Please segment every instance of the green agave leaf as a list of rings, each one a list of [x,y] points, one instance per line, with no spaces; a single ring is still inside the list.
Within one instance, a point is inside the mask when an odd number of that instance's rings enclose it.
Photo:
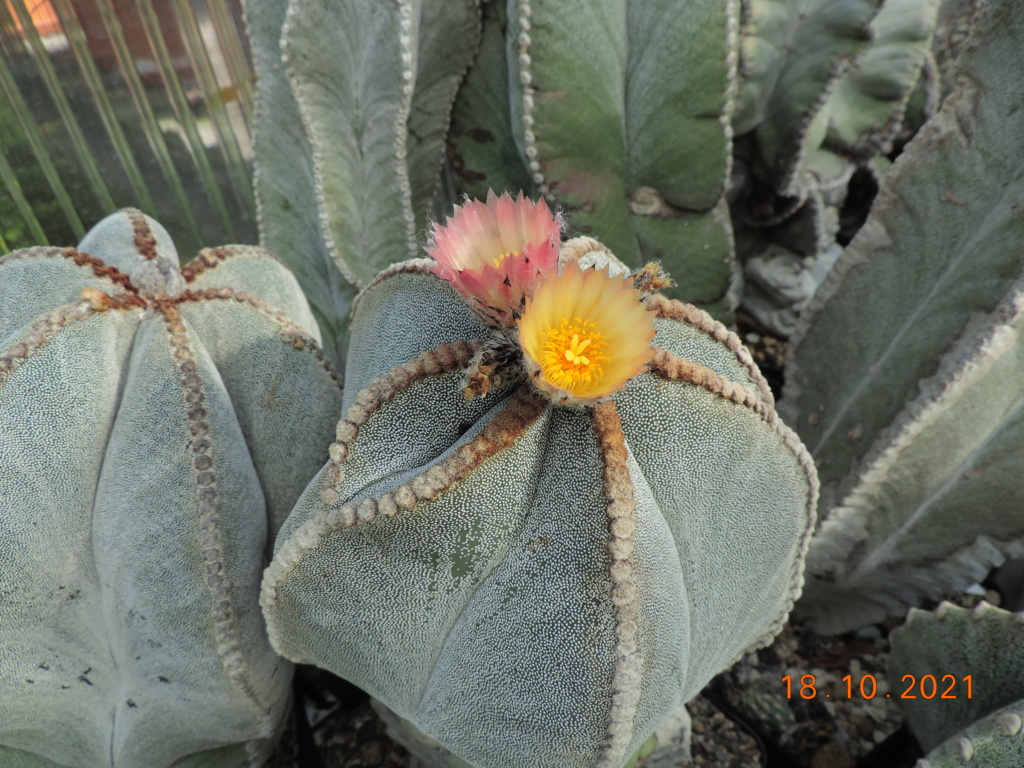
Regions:
[[[493,0],[482,5],[482,30],[478,55],[467,72],[454,104],[448,138],[448,162],[458,192],[483,201],[490,189],[499,194],[506,189],[514,196],[520,189],[535,200],[538,193],[520,156],[512,126],[511,104],[509,98],[509,75],[505,40],[508,17],[503,3]]]
[[[870,39],[870,24],[883,0],[743,0],[743,24],[741,40],[741,86],[732,125],[738,136],[755,131],[752,138],[757,148],[764,178],[782,196],[798,196],[801,183],[799,172],[805,152],[819,143],[823,130],[816,137],[811,135],[812,124],[842,71],[849,67]]]
[[[316,197],[313,153],[281,59],[280,37],[288,0],[252,0],[244,5],[245,19],[256,75],[256,109],[253,129],[255,150],[253,180],[261,243],[285,262],[299,280],[324,336],[324,348],[336,363],[343,359],[347,335],[347,319],[355,288],[343,277],[326,246]]]
[[[884,433],[918,392],[918,382],[937,373],[940,358],[975,313],[991,314],[1021,275],[1024,222],[1018,208],[1024,201],[1024,171],[1019,150],[1024,142],[1024,111],[1019,109],[1019,94],[1004,73],[1024,66],[1024,21],[1004,3],[993,2],[960,61],[957,91],[947,99],[940,113],[929,121],[886,174],[871,215],[810,303],[794,336],[783,411],[806,441],[821,472],[824,505],[835,505],[854,483],[858,465]]]
[[[359,286],[369,281],[380,269],[417,253],[416,232],[424,226],[443,156],[443,140],[456,88],[474,53],[479,33],[479,12],[473,0],[405,0],[395,3],[311,0],[291,0],[282,35],[285,65],[313,152],[316,198],[328,252],[347,278]]]
[[[912,609],[905,624],[891,634],[892,651],[889,660],[889,675],[895,690],[909,690],[916,698],[900,698],[912,731],[928,755],[922,768],[969,765],[985,768],[1012,768],[1024,761],[1024,615],[1010,613],[983,602],[971,611],[944,602],[933,613]],[[932,690],[930,681],[921,682],[927,675],[937,679],[939,695],[946,691],[947,697],[925,697]]]

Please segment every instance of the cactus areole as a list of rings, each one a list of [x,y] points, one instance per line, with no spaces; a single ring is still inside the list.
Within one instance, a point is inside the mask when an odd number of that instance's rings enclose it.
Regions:
[[[159,768],[261,766],[274,746],[289,705],[291,667],[270,649],[257,599],[267,543],[327,455],[325,447],[341,404],[340,380],[319,350],[315,323],[293,276],[265,250],[244,246],[207,249],[183,269],[164,228],[138,211],[124,210],[101,221],[76,248],[37,247],[14,252],[0,260],[0,766]]]
[[[447,282],[430,260],[412,260],[386,270],[362,292],[354,308],[344,415],[327,464],[306,490],[282,529],[261,595],[272,643],[284,656],[330,669],[362,687],[463,760],[481,768],[513,764],[527,768],[620,768],[671,713],[741,653],[768,641],[781,626],[801,585],[801,565],[813,519],[817,485],[813,465],[799,441],[776,417],[769,389],[739,339],[705,313],[655,293],[666,277],[654,266],[632,275],[595,241],[585,238],[563,244],[557,270],[540,275],[512,311],[487,312],[459,293],[476,280],[502,282],[500,252],[476,259],[480,275]]]

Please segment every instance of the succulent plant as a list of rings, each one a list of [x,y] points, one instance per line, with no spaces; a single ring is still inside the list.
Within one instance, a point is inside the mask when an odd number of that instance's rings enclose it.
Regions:
[[[957,87],[896,161],[886,177],[870,217],[832,271],[801,320],[787,368],[787,390],[781,408],[809,446],[822,478],[823,521],[808,555],[808,586],[798,608],[824,631],[841,631],[903,612],[906,607],[978,581],[1005,557],[1024,553],[1024,523],[1019,480],[1024,464],[1020,435],[1024,425],[1024,256],[1019,245],[1024,238],[1024,177],[1020,172],[1020,147],[1024,141],[1024,119],[1016,90],[1005,79],[1006,66],[1024,67],[1024,22],[1011,3],[992,1],[982,8],[954,73]]]
[[[290,665],[271,651],[256,599],[268,544],[323,457],[341,400],[340,380],[319,349],[316,325],[293,277],[267,251],[243,245],[208,249],[182,269],[167,233],[153,220],[130,208],[102,220],[76,248],[38,247],[14,252],[0,260],[0,761],[4,766],[257,766],[273,747],[289,703]]]
[[[398,715],[473,766],[622,766],[686,700],[741,653],[769,641],[782,625],[801,584],[801,558],[814,519],[815,472],[801,445],[775,415],[772,394],[739,339],[704,312],[652,292],[665,278],[654,266],[634,274],[592,238],[573,239],[561,246],[559,272],[540,268],[557,245],[542,226],[537,240],[516,241],[537,209],[528,201],[492,200],[493,219],[470,202],[447,223],[451,238],[435,230],[437,261],[412,260],[383,271],[362,293],[354,306],[345,407],[328,464],[310,484],[281,531],[261,596],[272,643],[284,657],[329,669],[359,685]],[[465,252],[451,244],[463,236],[475,239]],[[458,280],[448,272],[453,264],[465,270]]]
[[[1015,768],[1024,762],[1024,614],[1013,614],[983,602],[971,611],[944,602],[933,612],[912,609],[905,624],[891,634],[890,678],[898,688],[910,727],[928,756],[917,764],[919,768],[943,768],[968,765],[978,768]]]
[[[253,171],[253,182],[260,242],[289,266],[299,281],[324,337],[324,348],[335,364],[340,362],[346,342],[345,323],[356,290],[335,265],[322,228],[315,191],[316,187],[313,152],[281,61],[280,37],[287,3],[281,0],[258,0],[244,5],[247,30],[256,72],[256,112],[253,125],[255,159]]]
[[[885,157],[908,123],[915,128],[934,112],[939,82],[931,47],[939,0],[845,0],[841,2],[777,2],[746,0],[741,38],[741,84],[735,118],[737,171],[730,196],[739,255],[745,267],[744,310],[772,332],[786,337],[793,333],[796,320],[840,252],[841,208],[864,187],[872,187],[888,161]]]
[[[345,334],[347,297],[337,287],[339,274],[363,288],[379,270],[420,253],[417,235],[465,193],[482,199],[488,189],[539,193],[572,218],[574,229],[598,237],[633,268],[657,258],[671,271],[688,276],[671,294],[726,317],[736,301],[729,209],[723,198],[731,164],[730,117],[735,94],[739,1],[652,2],[603,8],[577,1],[525,0],[513,3],[437,0],[350,0],[328,4],[320,0],[254,0],[246,6],[258,78],[256,176],[262,244],[281,253],[307,291],[320,320],[339,338]]]

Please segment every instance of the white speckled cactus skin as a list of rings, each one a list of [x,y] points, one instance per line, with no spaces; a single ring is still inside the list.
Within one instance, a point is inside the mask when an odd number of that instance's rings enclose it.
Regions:
[[[0,259],[0,766],[10,767],[144,768],[260,765],[274,745],[288,707],[291,666],[271,651],[256,599],[268,541],[322,460],[341,401],[340,380],[319,351],[317,328],[293,276],[265,250],[240,245],[206,250],[183,270],[164,228],[138,211],[124,210],[98,223],[77,248],[29,248]]]
[[[426,271],[431,262],[411,261],[388,269],[364,290],[354,307],[345,407],[328,465],[309,485],[280,533],[261,597],[274,648],[288,658],[320,666],[348,678],[476,768],[619,768],[678,707],[741,653],[774,637],[800,590],[803,557],[814,516],[818,482],[806,450],[775,415],[770,392],[738,338],[698,309],[654,295],[647,299],[657,332],[651,372],[639,374],[609,400],[590,408],[554,407],[526,385],[507,381],[482,399],[465,400],[461,372],[489,331],[446,284]]]
[[[922,691],[914,697],[899,698],[911,729],[927,756],[915,768],[951,768],[968,765],[977,768],[1015,768],[1024,762],[1024,614],[1008,612],[983,601],[970,611],[944,601],[932,613],[912,608],[904,625],[891,633],[892,651],[889,660],[889,679]],[[938,690],[947,696],[926,698],[928,675],[938,679]]]

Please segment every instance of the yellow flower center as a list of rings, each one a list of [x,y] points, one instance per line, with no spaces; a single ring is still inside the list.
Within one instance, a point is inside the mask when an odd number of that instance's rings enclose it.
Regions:
[[[563,316],[559,325],[547,328],[542,334],[543,344],[539,362],[543,376],[550,383],[565,390],[574,391],[586,386],[600,378],[604,371],[603,364],[610,360],[603,352],[608,345],[602,334],[596,330],[596,323],[577,317],[571,321]]]

